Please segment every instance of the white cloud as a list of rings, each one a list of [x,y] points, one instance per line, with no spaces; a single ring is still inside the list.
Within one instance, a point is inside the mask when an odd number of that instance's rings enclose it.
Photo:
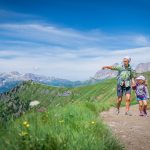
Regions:
[[[79,80],[77,79],[83,80],[87,79],[91,76],[93,76],[96,71],[100,69],[103,65],[112,65],[117,62],[121,62],[123,57],[126,55],[128,55],[132,57],[132,63],[135,64],[142,62],[147,62],[149,61],[150,51],[150,47],[142,47],[144,48],[140,48],[121,50],[112,51],[100,50],[102,51],[97,50],[89,51],[89,49],[81,51],[78,53],[74,54],[75,52],[65,55],[65,52],[62,56],[61,53],[54,55],[56,56],[42,55],[38,55],[34,57],[28,55],[28,57],[24,56],[12,59],[8,59],[8,60],[4,59],[0,59],[0,62],[1,70],[6,71],[18,70],[22,72],[22,73],[29,72],[37,73],[46,75],[51,76],[55,76],[61,78],[65,78],[73,80]],[[90,55],[90,53],[93,53],[93,55],[97,55],[97,57],[82,59],[84,58],[79,58],[86,53]],[[73,59],[70,59],[70,55],[71,57]],[[34,68],[39,68],[37,69]]]
[[[93,31],[83,32],[71,29],[65,28],[56,27],[51,25],[35,24],[0,24],[0,61],[1,71],[10,71],[15,70],[19,71],[23,73],[30,72],[42,74],[50,76],[55,76],[61,78],[65,78],[73,80],[83,80],[87,79],[91,76],[104,65],[111,65],[117,62],[121,62],[123,57],[126,55],[132,56],[132,63],[135,64],[142,62],[148,62],[150,54],[150,48],[149,37],[142,35],[121,35],[111,36],[104,34],[99,31]],[[8,57],[12,56],[11,59]],[[2,38],[5,37],[5,39]]]
[[[57,28],[53,26],[44,25],[36,24],[0,24],[0,29],[3,30],[2,35],[3,36],[15,37],[19,39],[23,39],[27,41],[33,41],[37,43],[39,42],[52,45],[71,46],[75,46],[79,47],[80,46],[84,46],[89,43],[90,44],[92,45],[97,43],[99,41],[97,37],[91,35],[87,36],[86,33],[79,32],[75,30],[62,28]]]
[[[0,50],[0,56],[9,56],[13,55],[22,56],[23,54],[23,52],[21,52],[13,50]]]
[[[30,45],[34,43],[39,45],[39,43],[42,44],[51,46],[59,46],[79,48],[83,47],[87,47],[91,48],[95,47],[99,47],[111,49],[112,48],[114,49],[116,46],[120,48],[132,47],[139,46],[146,46],[150,45],[149,41],[149,37],[147,37],[143,35],[120,35],[115,35],[115,36],[104,34],[98,30],[94,31],[91,31],[83,32],[68,28],[63,28],[50,25],[40,24],[33,24],[29,23],[31,24],[0,24],[0,35],[2,36],[6,36],[12,39],[15,37],[15,40],[25,42],[23,43],[28,42]]]
[[[139,45],[150,45],[150,40],[144,36],[142,35],[138,35],[140,36],[135,37],[134,41],[135,39],[135,43],[137,43]]]

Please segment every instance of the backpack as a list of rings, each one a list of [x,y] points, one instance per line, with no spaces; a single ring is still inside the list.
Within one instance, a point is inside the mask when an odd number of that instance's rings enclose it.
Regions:
[[[130,67],[126,69],[123,65],[122,68],[123,69],[119,71],[117,76],[119,84],[122,86],[130,87],[128,86],[130,86],[131,74],[131,67],[129,66]]]

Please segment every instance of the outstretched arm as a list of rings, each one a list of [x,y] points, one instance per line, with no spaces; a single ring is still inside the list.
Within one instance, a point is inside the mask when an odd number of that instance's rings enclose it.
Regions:
[[[113,69],[113,66],[103,66],[102,69]]]

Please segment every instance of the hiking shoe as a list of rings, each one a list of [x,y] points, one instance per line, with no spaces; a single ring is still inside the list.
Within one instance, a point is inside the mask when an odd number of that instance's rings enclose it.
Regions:
[[[119,115],[120,112],[119,109],[116,109],[116,113],[115,111],[116,115]]]
[[[127,111],[129,112],[125,112],[125,115],[132,116],[131,112]]]
[[[140,112],[139,116],[144,116],[144,113],[142,112]]]
[[[147,114],[147,112],[144,108],[143,113],[145,117]]]
[[[147,112],[145,111],[143,111],[143,116],[148,117]]]
[[[148,117],[148,115],[146,114],[144,114],[144,117]]]

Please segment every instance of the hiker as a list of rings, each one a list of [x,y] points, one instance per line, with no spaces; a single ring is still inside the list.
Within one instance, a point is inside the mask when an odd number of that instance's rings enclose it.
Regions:
[[[130,64],[131,60],[132,59],[128,56],[127,56],[123,58],[123,65],[121,66],[106,66],[102,67],[102,69],[106,69],[117,70],[118,71],[117,82],[117,96],[118,96],[116,108],[117,108],[116,111],[117,116],[119,114],[119,110],[122,100],[123,94],[125,94],[126,98],[126,108],[125,115],[129,115],[129,116],[133,115],[129,112],[130,106],[131,90],[131,86],[135,86],[135,82],[134,77],[135,79],[135,73],[133,69],[132,69]]]
[[[147,101],[149,98],[149,94],[146,80],[144,76],[140,76],[136,78],[136,85],[132,88],[134,89],[136,94],[136,98],[139,104],[139,109],[140,113],[139,116],[147,116]]]

